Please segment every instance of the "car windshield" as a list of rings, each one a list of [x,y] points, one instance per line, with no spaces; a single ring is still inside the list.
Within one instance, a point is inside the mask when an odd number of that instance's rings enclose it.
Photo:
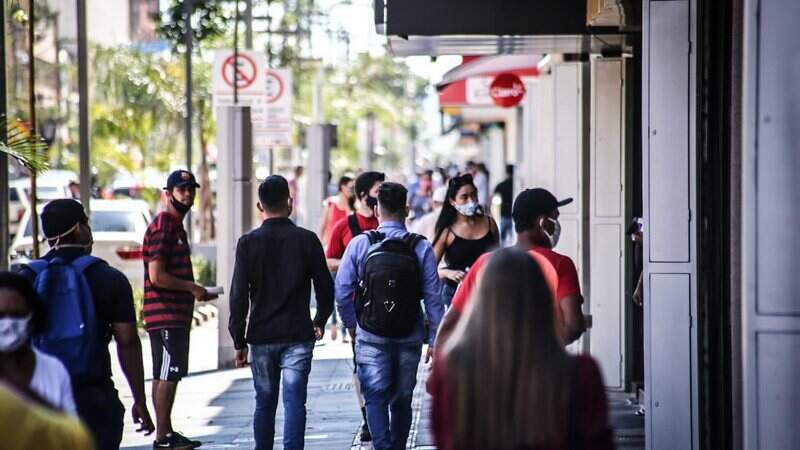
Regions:
[[[9,200],[12,202],[18,202],[20,201],[17,189],[13,188],[9,189]]]
[[[59,188],[52,186],[39,186],[36,190],[38,199],[41,201],[51,200],[61,198],[63,197],[63,193],[60,192]]]
[[[93,232],[136,232],[137,218],[143,218],[142,214],[137,211],[92,211],[91,226]],[[24,236],[29,237],[32,235],[31,222],[28,220]],[[42,229],[40,224],[40,236],[42,236]]]

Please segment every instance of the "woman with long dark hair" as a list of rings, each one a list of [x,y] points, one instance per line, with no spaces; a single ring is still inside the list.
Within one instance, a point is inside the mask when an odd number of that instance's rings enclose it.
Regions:
[[[613,450],[605,392],[599,368],[590,356],[569,356],[555,335],[553,295],[539,266],[529,254],[517,249],[502,249],[492,255],[461,320],[435,360],[428,387],[433,395],[432,421],[437,448],[441,450],[484,449],[511,450]]]
[[[499,233],[497,225],[492,217],[484,214],[483,209],[478,203],[478,193],[471,174],[464,174],[449,179],[447,195],[435,227],[434,249],[438,264],[444,258],[445,266],[439,269],[439,276],[442,281],[442,300],[449,306],[458,285],[465,276],[471,265],[484,253],[498,245],[499,241]]]

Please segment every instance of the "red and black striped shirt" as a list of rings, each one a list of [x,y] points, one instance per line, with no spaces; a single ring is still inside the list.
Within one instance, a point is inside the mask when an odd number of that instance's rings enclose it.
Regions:
[[[167,272],[178,278],[189,281],[194,281],[189,245],[186,232],[180,219],[167,212],[163,212],[157,215],[146,231],[143,243],[144,277],[145,282],[143,314],[146,330],[151,331],[170,328],[190,328],[194,304],[194,296],[188,292],[158,288],[151,283],[148,268],[150,261],[160,260],[164,262]]]

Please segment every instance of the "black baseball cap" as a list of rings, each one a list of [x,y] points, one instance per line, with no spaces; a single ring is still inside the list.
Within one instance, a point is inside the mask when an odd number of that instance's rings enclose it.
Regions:
[[[551,193],[545,189],[541,188],[535,188],[522,191],[513,202],[512,217],[515,223],[523,223],[532,224],[537,217],[548,214],[553,210],[571,203],[573,199],[567,198],[560,201]]]
[[[186,170],[176,170],[170,174],[167,180],[167,184],[164,190],[171,190],[177,187],[191,186],[195,188],[200,188],[200,185],[196,181],[195,176],[190,172]]]
[[[76,200],[70,199],[56,199],[47,203],[42,210],[41,215],[41,220],[44,236],[48,239],[54,239],[63,235],[68,232],[79,223],[86,223],[88,219],[81,203]]]

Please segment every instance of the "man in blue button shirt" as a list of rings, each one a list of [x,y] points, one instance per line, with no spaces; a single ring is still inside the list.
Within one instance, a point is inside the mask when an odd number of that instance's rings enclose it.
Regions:
[[[427,337],[422,315],[417,324],[408,336],[397,338],[381,337],[364,330],[357,324],[354,303],[354,296],[359,279],[359,271],[365,260],[370,247],[369,236],[362,234],[352,240],[345,251],[337,274],[335,287],[337,307],[343,322],[355,339],[358,374],[366,404],[368,425],[372,434],[374,449],[379,450],[405,449],[412,418],[412,399],[423,341],[429,344],[425,362],[430,362],[437,329],[444,313],[434,252],[429,242],[425,240],[420,241],[415,248],[420,270],[425,309],[430,326]],[[404,225],[408,210],[406,202],[407,191],[401,184],[386,182],[381,185],[378,194],[377,216],[380,224],[377,231],[388,237],[402,237],[408,233]]]

